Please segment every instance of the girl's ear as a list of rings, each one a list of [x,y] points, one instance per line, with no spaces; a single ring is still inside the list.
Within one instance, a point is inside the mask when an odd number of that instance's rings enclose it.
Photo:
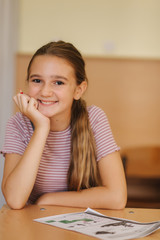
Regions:
[[[74,94],[74,98],[75,100],[79,100],[85,91],[86,91],[87,87],[87,82],[85,81],[83,81],[80,85],[76,86],[75,93]]]

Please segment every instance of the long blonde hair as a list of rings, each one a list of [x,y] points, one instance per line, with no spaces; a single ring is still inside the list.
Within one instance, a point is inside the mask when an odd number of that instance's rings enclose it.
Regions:
[[[72,105],[71,120],[71,152],[70,165],[68,171],[68,180],[67,178],[68,186],[68,190],[75,191],[100,185],[101,184],[96,158],[96,150],[94,137],[90,125],[85,101],[82,99],[74,100]],[[35,52],[28,66],[27,75],[28,73],[27,79],[29,78],[29,74],[31,65],[35,57],[41,55],[51,55],[59,57],[67,60],[71,64],[74,69],[77,83],[77,85],[81,84],[84,81],[88,81],[85,70],[85,63],[80,53],[71,43],[67,43],[63,41],[59,41],[57,42],[51,42],[43,46]]]

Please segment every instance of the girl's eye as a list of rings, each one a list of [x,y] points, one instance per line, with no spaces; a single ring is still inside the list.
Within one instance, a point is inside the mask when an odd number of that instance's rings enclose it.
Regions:
[[[36,83],[40,83],[42,81],[39,79],[33,79],[32,81]]]
[[[56,81],[55,84],[58,85],[62,85],[65,84],[61,81]]]

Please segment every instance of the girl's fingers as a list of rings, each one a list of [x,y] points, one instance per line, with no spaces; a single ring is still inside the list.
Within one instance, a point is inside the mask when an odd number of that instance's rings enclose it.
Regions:
[[[15,96],[13,98],[16,104],[21,112],[25,112],[27,107],[30,100],[30,97],[28,95],[24,94],[23,93],[21,89],[20,92]]]
[[[20,92],[15,96],[13,98],[18,107],[21,112],[22,113],[31,119],[34,119],[38,110],[37,111],[38,107],[38,103],[37,100],[25,94],[20,90]]]
[[[13,99],[20,111],[22,111],[22,108],[20,99],[18,95],[20,94],[18,94],[14,96]]]
[[[31,97],[29,101],[29,106],[33,107],[37,109],[38,108],[38,104],[37,100]]]

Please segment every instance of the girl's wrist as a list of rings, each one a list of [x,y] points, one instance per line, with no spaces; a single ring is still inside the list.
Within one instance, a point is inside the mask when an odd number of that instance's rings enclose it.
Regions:
[[[34,128],[40,131],[48,131],[49,133],[50,127],[50,122],[49,117],[47,120],[46,118],[44,122],[44,119],[42,122],[39,118],[39,121],[36,120],[36,122],[33,122]]]
[[[44,133],[48,134],[50,130],[50,126],[46,126],[44,125],[42,126],[35,126],[35,131],[40,133]]]

